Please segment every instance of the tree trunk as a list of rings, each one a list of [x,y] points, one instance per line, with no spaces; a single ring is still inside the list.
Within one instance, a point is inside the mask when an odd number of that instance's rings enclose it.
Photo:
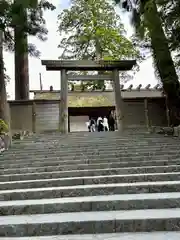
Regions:
[[[14,29],[15,43],[15,99],[18,100],[24,100],[29,99],[29,73],[28,54],[28,41],[27,34],[24,33],[24,25],[26,25],[27,18],[27,14],[25,8],[24,10],[22,6],[21,16],[19,16],[19,20],[18,23]]]
[[[4,32],[0,31],[0,119],[2,119],[8,126],[8,134],[2,137],[1,135],[1,142],[2,140],[5,148],[6,149],[7,149],[11,146],[12,142],[11,134],[10,117],[10,113],[9,106],[7,100],[6,86],[5,82],[4,69],[3,49],[3,33]],[[0,148],[2,147],[1,145]],[[1,143],[2,145],[2,142]]]
[[[8,105],[7,100],[6,87],[4,73],[4,68],[3,51],[3,33],[4,32],[0,31],[0,119],[4,120],[5,123],[9,125],[8,112]]]
[[[147,25],[149,30],[151,40],[152,48],[155,58],[157,68],[161,79],[163,84],[163,88],[168,97],[169,101],[170,101],[171,105],[176,105],[178,100],[179,100],[180,86],[174,64],[168,44],[168,42],[162,27],[162,23],[159,15],[155,1],[151,1],[151,3],[147,3],[145,7],[145,20],[147,21]]]
[[[102,52],[101,47],[99,41],[99,39],[96,39],[96,47],[95,45],[96,49],[96,57],[98,61],[102,59]],[[98,80],[93,82],[95,83],[93,84],[96,84],[97,89],[101,89],[103,88],[105,83],[104,84],[104,80]],[[98,75],[102,75],[101,74],[103,75],[104,71],[98,71]]]

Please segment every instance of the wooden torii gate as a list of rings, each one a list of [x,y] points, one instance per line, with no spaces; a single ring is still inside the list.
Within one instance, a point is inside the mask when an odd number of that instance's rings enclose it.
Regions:
[[[123,112],[122,108],[123,104],[121,96],[120,82],[119,75],[119,71],[126,71],[131,70],[136,63],[135,60],[111,61],[100,60],[96,61],[86,60],[42,60],[42,65],[45,65],[47,71],[61,71],[61,90],[60,115],[60,124],[59,128],[62,134],[68,134],[68,80],[75,81],[80,80],[84,81],[91,80],[112,80],[113,82],[115,95],[116,111],[118,131],[123,131]],[[75,75],[75,76],[67,74],[67,71],[110,71],[113,73],[110,75]]]

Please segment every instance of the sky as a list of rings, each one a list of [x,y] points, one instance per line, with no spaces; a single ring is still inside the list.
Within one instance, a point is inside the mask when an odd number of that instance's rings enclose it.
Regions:
[[[41,59],[52,60],[58,59],[61,53],[57,47],[60,41],[61,37],[57,31],[57,17],[61,10],[68,7],[70,2],[69,0],[50,0],[56,7],[56,11],[49,11],[45,12],[44,17],[45,15],[47,29],[49,30],[48,37],[48,41],[42,42],[34,37],[29,38],[29,42],[30,42],[36,45],[38,50],[42,53],[40,59],[33,58],[29,58],[29,67],[30,89],[33,90],[40,90],[39,74],[41,73],[42,83],[44,90],[48,90],[51,84],[54,89],[60,89],[60,72],[54,72],[46,71],[45,67],[41,65]],[[129,81],[125,85],[125,87],[131,84],[135,87],[141,84],[144,86],[151,84],[152,87],[156,85],[158,81],[157,80],[154,75],[154,70],[152,66],[152,60],[153,59],[149,58],[143,62],[140,66],[140,71],[136,73],[133,80]],[[14,83],[14,54],[6,52],[4,54],[5,65],[7,70],[7,73],[11,78],[10,82],[7,87],[8,94],[10,97],[10,99],[14,99],[14,88],[15,90]],[[129,35],[131,35],[132,31],[127,14],[119,13],[121,14],[121,18]],[[31,98],[33,97],[31,93]]]

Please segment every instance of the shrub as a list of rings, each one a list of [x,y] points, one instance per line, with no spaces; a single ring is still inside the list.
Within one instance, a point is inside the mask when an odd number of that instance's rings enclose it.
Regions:
[[[5,122],[4,120],[0,119],[0,134],[3,134],[8,132],[8,126]]]

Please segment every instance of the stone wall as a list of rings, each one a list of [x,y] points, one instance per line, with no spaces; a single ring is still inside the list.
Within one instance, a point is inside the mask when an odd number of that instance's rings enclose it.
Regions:
[[[12,132],[22,131],[24,130],[32,132],[42,132],[48,130],[58,130],[59,126],[59,100],[30,100],[28,101],[10,101],[11,122],[11,126]],[[124,122],[126,127],[136,127],[141,126],[145,127],[147,125],[146,121],[144,99],[140,98],[138,99],[124,99],[124,112],[125,120]],[[155,126],[167,126],[166,110],[164,98],[158,98],[156,99],[148,99],[148,109],[149,121],[150,125]],[[91,112],[96,112],[98,115],[98,107],[90,108],[77,108],[69,107],[69,116],[82,116],[81,122],[83,122],[87,115]],[[70,117],[70,126],[77,124],[73,120],[77,122],[77,118]],[[103,108],[106,109],[106,113],[109,108]]]

